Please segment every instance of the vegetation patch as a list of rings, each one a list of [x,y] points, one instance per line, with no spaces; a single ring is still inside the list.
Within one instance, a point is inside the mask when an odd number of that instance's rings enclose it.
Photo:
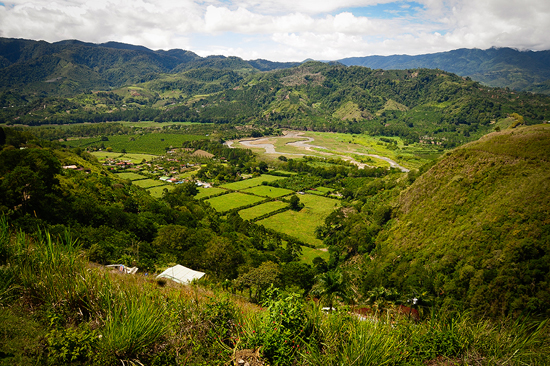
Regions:
[[[195,196],[195,199],[199,199],[206,198],[226,192],[228,190],[217,187],[213,187],[209,188],[198,187],[198,192]]]
[[[302,247],[302,252],[300,256],[300,260],[305,263],[312,265],[313,261],[316,257],[320,257],[328,263],[330,255],[327,249],[323,248],[314,248],[303,246]]]
[[[330,192],[334,192],[334,189],[325,187],[317,187],[307,191],[307,193],[312,194],[320,195],[322,196],[332,193]]]
[[[97,147],[105,149],[110,147],[114,152],[141,153],[156,155],[164,155],[168,149],[175,147],[181,147],[184,142],[189,141],[209,139],[207,136],[191,135],[168,133],[147,133],[149,134],[121,135],[109,136],[107,139],[103,138],[90,138],[68,141],[66,144],[72,147],[91,148]]]
[[[275,176],[264,174],[259,177],[252,178],[243,180],[236,182],[225,184],[220,187],[233,190],[242,190],[253,187],[257,186],[262,185],[262,182],[272,182],[283,178]]]
[[[294,191],[282,188],[260,185],[262,186],[257,186],[246,189],[241,192],[250,193],[259,196],[265,197],[276,198],[288,195],[294,193]]]
[[[147,190],[151,195],[153,197],[158,198],[162,198],[165,190],[172,191],[175,187],[175,186],[170,184],[168,185],[164,185],[147,188]]]
[[[239,211],[239,214],[243,220],[253,220],[256,218],[270,213],[283,208],[288,207],[288,203],[280,201],[271,201],[262,204],[256,205],[256,206]]]
[[[224,212],[232,210],[241,207],[246,206],[263,201],[264,198],[252,195],[236,192],[212,198],[206,200],[216,211],[220,212]]]
[[[257,223],[263,225],[267,228],[292,236],[306,243],[312,244],[316,247],[323,247],[323,242],[317,238],[315,232],[316,228],[324,223],[325,218],[335,209],[340,207],[340,201],[315,195],[306,194],[304,195],[298,195],[300,202],[306,206],[299,211],[294,211],[290,210],[270,217],[266,219],[258,221]]]
[[[133,181],[140,180],[148,178],[144,176],[143,175],[131,172],[124,172],[120,173],[116,173],[115,175],[122,179],[128,179]]]
[[[147,179],[137,180],[133,181],[133,184],[142,188],[148,188],[165,185],[167,184],[163,181],[150,179],[149,178]]]

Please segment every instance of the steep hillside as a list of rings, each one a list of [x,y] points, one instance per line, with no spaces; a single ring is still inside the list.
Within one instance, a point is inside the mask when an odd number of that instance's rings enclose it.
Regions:
[[[463,146],[451,152],[402,193],[394,210],[393,225],[379,238],[380,244],[367,265],[365,281],[367,286],[380,285],[399,288],[403,291],[426,291],[433,297],[456,307],[473,308],[479,313],[498,315],[523,311],[548,314],[550,306],[550,194],[550,126],[539,125],[489,134],[480,140]]]
[[[529,51],[524,52],[508,48],[492,48],[487,50],[473,49],[461,49],[445,52],[413,56],[404,55],[353,57],[340,60],[338,61],[349,66],[355,65],[378,69],[388,69],[437,68],[476,80],[490,86],[497,87],[507,87],[518,90],[538,92],[549,94],[550,90],[547,83],[550,78],[550,51],[541,51],[537,52]]]

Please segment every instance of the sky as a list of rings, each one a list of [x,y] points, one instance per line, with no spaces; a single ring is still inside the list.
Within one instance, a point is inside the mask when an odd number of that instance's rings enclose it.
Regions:
[[[176,48],[193,51],[201,56],[215,55],[236,56],[249,60],[261,58],[273,61],[336,60],[348,57],[403,54],[413,55],[440,52],[461,48],[473,48],[510,47],[522,50],[550,50],[550,0],[430,0],[406,1],[376,0],[99,0],[5,0],[0,3],[0,37],[32,39],[50,42],[72,39],[95,43],[114,41],[144,46],[154,50]]]

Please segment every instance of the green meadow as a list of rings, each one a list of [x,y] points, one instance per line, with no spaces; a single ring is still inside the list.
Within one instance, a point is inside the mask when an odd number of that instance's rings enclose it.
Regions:
[[[313,245],[320,248],[323,244],[321,240],[316,238],[315,229],[324,223],[325,218],[335,209],[340,206],[340,201],[315,195],[306,194],[304,195],[299,195],[300,201],[306,205],[299,211],[288,210],[257,222],[267,228],[290,235],[302,241]]]
[[[265,197],[276,198],[288,195],[294,193],[294,191],[282,188],[260,185],[262,186],[257,186],[253,187],[243,190],[243,192],[249,193],[260,196]]]
[[[167,184],[163,181],[150,179],[148,178],[149,179],[136,180],[131,183],[135,185],[144,188],[148,188],[165,185]]]
[[[237,192],[232,193],[205,200],[209,202],[214,209],[219,212],[225,212],[237,208],[260,202],[264,200],[264,198],[260,197]]]
[[[277,210],[288,206],[288,203],[280,201],[272,201],[261,204],[239,211],[239,214],[243,220],[252,220],[263,215],[270,213]]]
[[[199,192],[196,196],[195,194],[195,199],[200,199],[208,197],[224,192],[228,191],[227,190],[220,188],[216,187],[206,188],[198,187],[198,192]]]
[[[152,196],[156,198],[160,198],[163,196],[164,190],[165,189],[167,189],[169,191],[175,188],[175,186],[171,184],[167,184],[167,185],[158,186],[149,188],[147,190],[151,195]]]
[[[321,257],[323,259],[328,262],[330,255],[327,249],[319,249],[302,246],[302,252],[300,256],[301,261],[307,264],[313,265],[313,259],[317,257]]]
[[[116,173],[115,175],[122,179],[128,179],[133,181],[145,179],[148,178],[140,174],[132,172],[123,172],[121,173]]]
[[[312,194],[320,195],[322,196],[328,193],[330,193],[334,191],[334,189],[325,187],[317,187],[313,190],[308,190],[307,193]]]
[[[242,190],[253,187],[261,185],[265,181],[270,182],[282,179],[281,177],[273,176],[265,174],[258,177],[243,180],[236,182],[225,184],[220,187],[233,190]]]

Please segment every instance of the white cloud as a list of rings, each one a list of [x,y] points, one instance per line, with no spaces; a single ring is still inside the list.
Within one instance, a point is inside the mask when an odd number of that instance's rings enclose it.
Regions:
[[[346,57],[379,54],[418,54],[443,51],[464,47],[488,48],[492,46],[539,50],[550,49],[550,1],[532,0],[417,0],[423,8],[404,2],[395,2],[400,15],[389,19],[354,15],[350,9],[392,2],[388,0],[303,0],[235,0],[231,1],[211,0],[198,1],[192,0],[58,0],[54,2],[39,0],[15,0],[0,6],[0,36],[58,41],[65,39],[78,39],[89,42],[104,42],[112,40],[142,45],[154,49],[182,48],[189,49],[201,36],[209,41],[191,50],[201,54],[209,53],[241,56],[248,59],[261,57],[274,60],[335,59]]]

